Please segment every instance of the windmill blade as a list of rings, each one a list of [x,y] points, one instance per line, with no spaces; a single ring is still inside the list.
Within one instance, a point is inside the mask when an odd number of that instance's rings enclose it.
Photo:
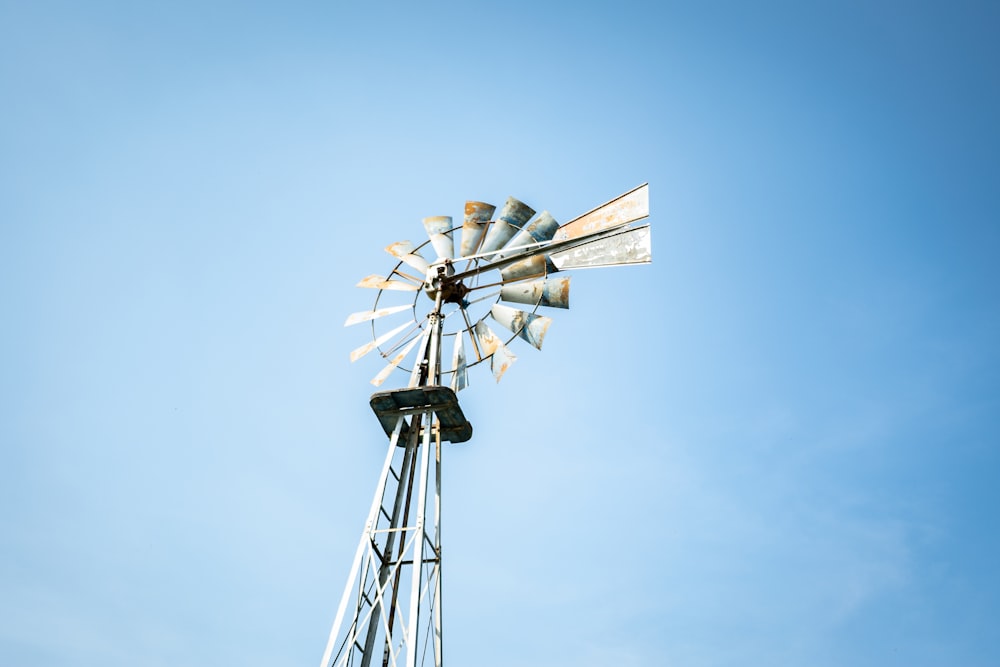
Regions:
[[[350,360],[352,363],[369,353],[376,348],[381,346],[402,332],[408,327],[413,327],[416,323],[411,320],[388,332],[378,338],[363,345],[352,351],[350,355]]]
[[[543,340],[548,328],[552,322],[551,318],[531,313],[500,304],[493,304],[491,311],[492,318],[510,331],[529,343],[537,349],[541,350]]]
[[[475,334],[484,357],[489,355],[491,362],[491,369],[497,382],[499,382],[502,376],[517,358],[494,332],[482,321],[478,321],[474,328]]]
[[[486,253],[498,250],[514,236],[535,213],[534,209],[514,198],[509,197],[497,219],[488,231],[479,252]]]
[[[618,225],[625,224],[647,217],[649,213],[649,207],[648,184],[644,184],[598,207],[561,226],[554,236],[555,242],[578,237],[587,234]]]
[[[377,310],[357,312],[349,316],[345,323],[345,327],[354,325],[362,322],[380,318],[389,315],[413,308],[413,305],[403,305],[401,306],[389,307]]]
[[[501,269],[500,271],[503,282],[507,283],[525,279],[543,277],[550,273],[554,273],[558,270],[548,257],[542,254],[538,254],[516,263],[515,263]]]
[[[450,231],[452,227],[452,218],[449,216],[435,216],[424,218],[422,222],[425,228],[437,255],[438,259],[453,259],[454,245]]]
[[[456,339],[454,349],[452,366],[454,370],[451,387],[456,393],[468,386],[468,380],[467,365],[464,347],[464,334],[465,330],[459,330],[456,334]]]
[[[465,216],[462,228],[460,247],[460,257],[467,257],[477,252],[486,226],[495,211],[495,206],[487,203],[475,201],[467,201],[465,207]]]
[[[374,386],[380,386],[399,365],[415,346],[418,342],[425,337],[417,336],[406,345],[401,352],[396,355],[383,370],[370,381]]]
[[[551,240],[558,229],[559,224],[551,215],[548,211],[543,211],[538,217],[519,231],[506,245],[507,248],[515,249],[532,244]],[[499,255],[507,256],[507,252],[503,252]]]
[[[503,301],[533,305],[537,304],[550,307],[569,308],[569,296],[570,276],[566,277],[525,281],[503,286],[501,290],[501,297]]]
[[[385,290],[408,291],[418,291],[421,285],[416,285],[408,282],[386,279],[377,274],[373,274],[364,278],[356,285],[357,287],[378,289]]]
[[[388,253],[396,257],[403,262],[416,269],[425,276],[430,264],[415,250],[413,244],[409,241],[402,241],[389,245],[385,249]]]
[[[651,263],[651,242],[649,225],[643,225],[618,234],[560,252],[553,253],[550,259],[559,270],[578,268],[589,268]]]

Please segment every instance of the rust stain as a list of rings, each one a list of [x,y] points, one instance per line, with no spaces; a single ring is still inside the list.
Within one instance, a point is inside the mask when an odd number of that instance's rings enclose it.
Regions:
[[[495,211],[496,207],[488,203],[477,201],[467,201],[465,204],[465,222],[472,222],[483,223],[489,221]]]
[[[649,215],[648,184],[644,184],[584,214],[560,227],[555,236],[555,240],[560,241],[578,237],[610,227],[644,218]]]

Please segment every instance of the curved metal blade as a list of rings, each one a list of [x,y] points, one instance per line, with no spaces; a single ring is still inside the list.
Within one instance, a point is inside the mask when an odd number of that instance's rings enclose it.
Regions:
[[[518,232],[506,245],[510,248],[515,248],[533,243],[551,240],[559,227],[559,223],[554,219],[548,211],[543,211],[537,218]]]
[[[517,358],[494,332],[482,321],[476,323],[474,331],[484,356],[490,356],[491,368],[497,383],[509,367]]]
[[[510,331],[529,343],[537,349],[541,349],[543,340],[548,328],[552,322],[551,318],[531,313],[500,304],[493,304],[491,311],[492,318]]]
[[[417,336],[404,347],[390,362],[383,370],[370,381],[374,386],[380,386],[399,365],[419,341],[424,338],[421,336]]]
[[[460,330],[456,335],[452,364],[454,371],[451,387],[456,393],[468,386],[468,380],[467,365],[464,347],[464,330]]]
[[[501,297],[503,301],[520,303],[532,305],[537,304],[545,306],[561,308],[569,308],[569,289],[571,277],[567,277],[526,281],[503,286],[501,290]]]
[[[402,332],[408,327],[414,326],[415,322],[411,321],[403,324],[389,332],[355,349],[350,355],[350,360],[352,363],[369,353],[377,347],[379,347],[394,337]]]
[[[495,210],[495,206],[487,203],[475,201],[467,201],[465,205],[465,216],[463,224],[460,246],[460,256],[465,257],[475,254],[478,250],[481,239],[486,225],[491,218]]]
[[[408,240],[395,243],[385,248],[388,253],[396,257],[403,262],[416,269],[425,275],[429,267],[429,263],[415,250],[413,244]]]
[[[421,285],[416,285],[408,282],[386,279],[377,274],[373,274],[362,279],[356,286],[366,288],[403,291],[418,291]]]
[[[486,233],[480,252],[487,253],[500,249],[514,236],[535,213],[534,209],[514,198],[509,197],[497,219]]]
[[[559,241],[570,239],[607,228],[635,221],[647,217],[649,213],[649,205],[648,184],[644,184],[596,208],[561,226],[554,236],[554,240]]]
[[[506,283],[532,278],[542,277],[548,274],[558,272],[557,268],[546,255],[538,254],[505,267],[500,270],[503,282]]]
[[[424,218],[422,222],[439,259],[453,259],[454,245],[450,231],[452,227],[452,218],[449,216],[436,216]]]
[[[591,268],[635,264],[651,263],[651,245],[649,225],[643,225],[612,236],[578,246],[565,251],[553,253],[551,257],[552,262],[561,270],[576,268]]]
[[[351,326],[363,322],[379,318],[406,310],[411,309],[412,305],[399,306],[389,307],[377,310],[357,312],[349,316],[346,321],[344,326]]]

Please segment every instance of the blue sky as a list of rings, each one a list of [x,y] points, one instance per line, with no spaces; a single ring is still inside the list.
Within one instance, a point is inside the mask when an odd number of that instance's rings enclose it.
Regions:
[[[997,9],[987,2],[449,3],[146,3],[0,2],[0,348],[0,662],[12,665],[316,665],[323,649],[384,452],[384,438],[366,403],[378,360],[347,361],[365,332],[341,327],[346,316],[371,304],[356,280],[394,265],[381,248],[401,239],[422,240],[421,217],[460,214],[466,198],[501,203],[510,194],[565,221],[643,182],[650,182],[654,259],[651,266],[575,273],[571,310],[556,313],[542,353],[518,345],[519,360],[498,386],[482,371],[461,398],[476,437],[447,451],[445,479],[445,634],[448,663],[491,665],[996,665],[1000,588],[997,536],[999,273]]]

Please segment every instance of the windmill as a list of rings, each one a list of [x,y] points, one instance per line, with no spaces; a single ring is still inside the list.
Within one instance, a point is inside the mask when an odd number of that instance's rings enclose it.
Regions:
[[[442,665],[441,566],[441,443],[469,441],[473,431],[459,404],[456,393],[468,385],[468,368],[488,362],[497,382],[517,358],[510,346],[517,337],[539,350],[552,320],[545,313],[551,308],[568,308],[570,278],[562,272],[571,269],[649,263],[651,259],[649,224],[633,224],[648,217],[648,185],[644,184],[560,226],[548,211],[538,215],[525,203],[510,197],[499,211],[490,203],[467,201],[463,223],[455,227],[449,216],[428,217],[422,221],[429,240],[418,246],[403,240],[385,249],[399,261],[386,277],[376,274],[364,278],[357,286],[378,290],[372,309],[350,315],[344,326],[371,323],[372,340],[351,352],[352,362],[376,350],[389,362],[371,381],[380,387],[396,369],[409,374],[407,387],[373,394],[369,403],[390,442],[370,509],[320,667]]]

